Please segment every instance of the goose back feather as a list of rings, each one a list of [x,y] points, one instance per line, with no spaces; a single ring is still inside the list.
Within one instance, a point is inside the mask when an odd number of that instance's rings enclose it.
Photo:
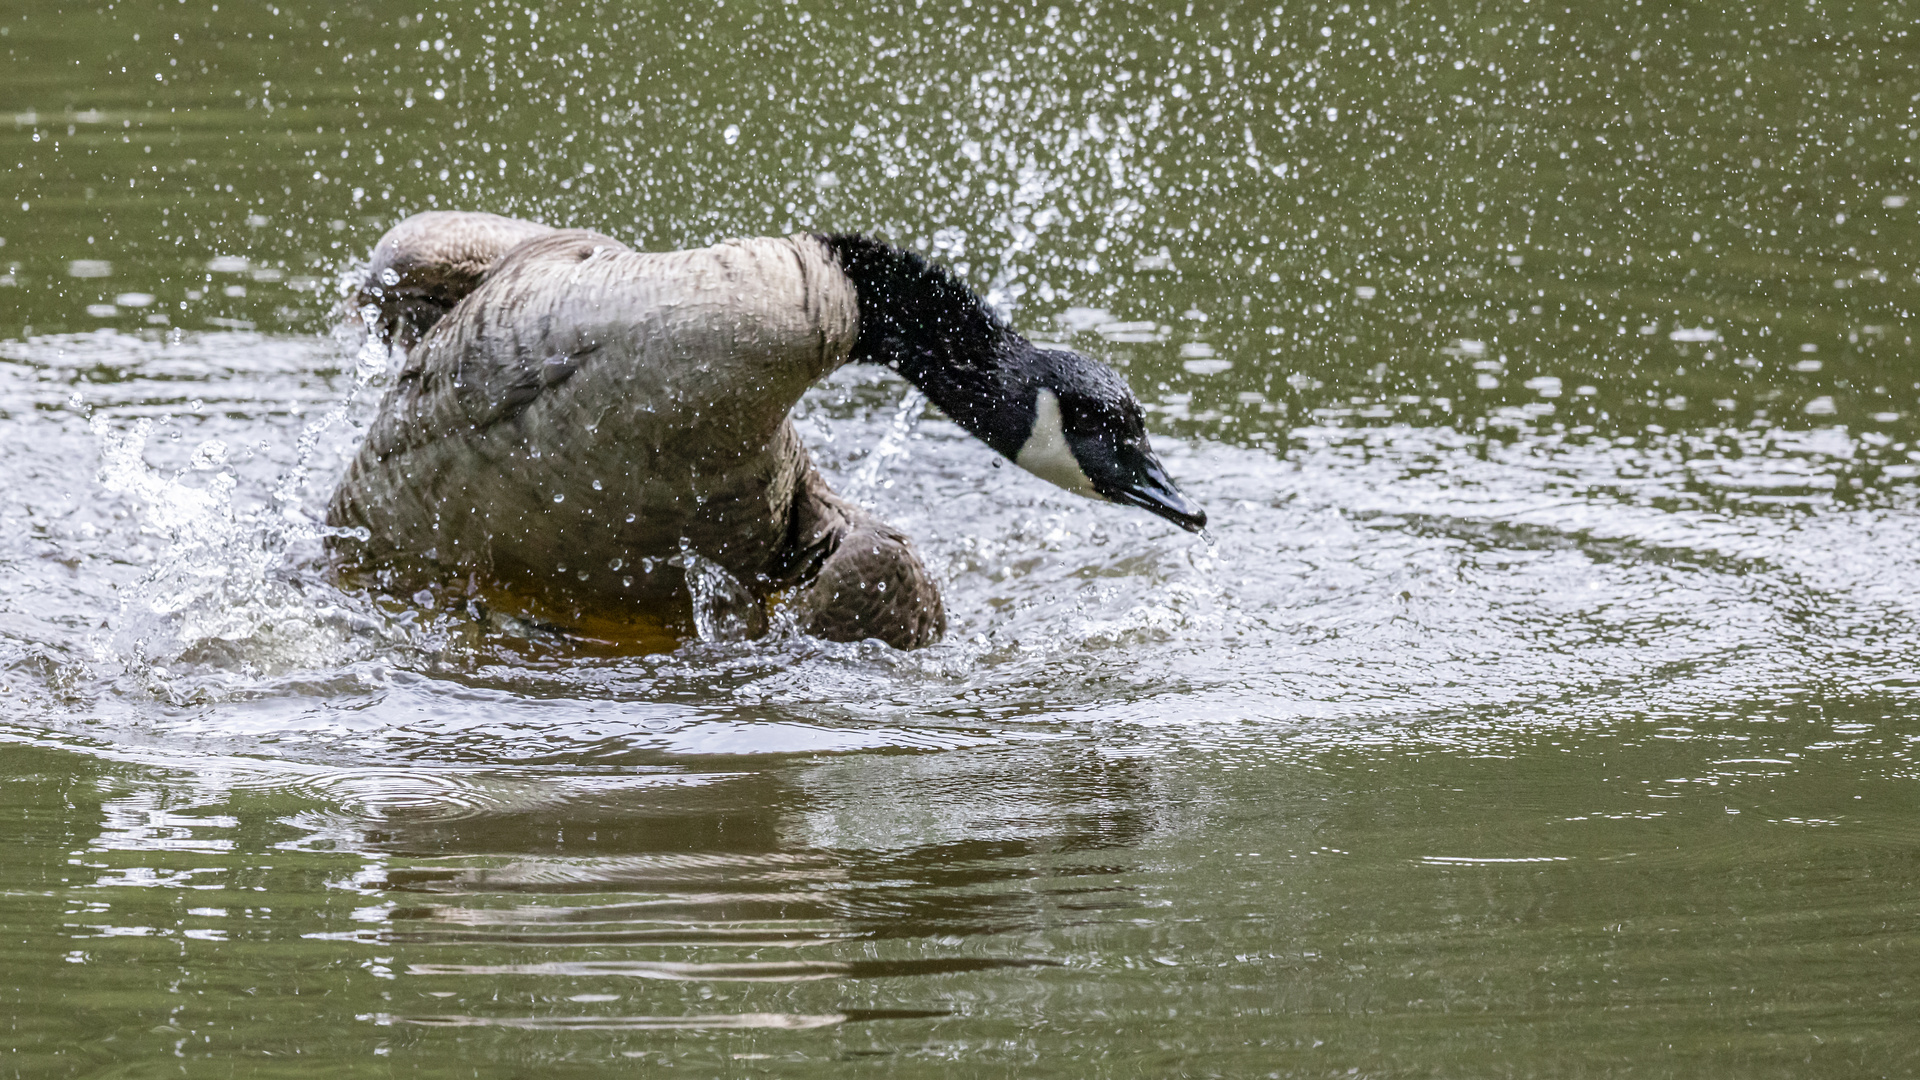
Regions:
[[[477,572],[561,611],[602,611],[658,602],[684,593],[684,574],[666,562],[684,543],[760,592],[790,581],[796,569],[788,548],[796,497],[823,488],[787,415],[806,388],[846,359],[858,327],[858,303],[827,249],[811,237],[742,240],[682,253],[637,253],[611,238],[580,230],[542,230],[512,247],[415,345],[329,507],[329,522],[367,535],[338,542],[348,561],[412,579]]]

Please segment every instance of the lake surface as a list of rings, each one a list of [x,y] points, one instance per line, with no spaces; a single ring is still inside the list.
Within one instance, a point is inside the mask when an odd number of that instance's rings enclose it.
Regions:
[[[1920,49],[1904,5],[1206,4],[843,8],[734,0],[697,15],[595,4],[20,3],[0,14],[0,1076],[1908,1076],[1920,1071],[1920,375],[1913,339],[1920,291]],[[317,539],[316,518],[388,378],[386,360],[332,334],[339,279],[400,216],[428,208],[484,209],[599,229],[649,249],[806,229],[871,231],[950,262],[1033,336],[1074,343],[1127,373],[1173,473],[1213,516],[1208,539],[1006,469],[886,372],[846,370],[803,402],[800,428],[835,485],[910,532],[947,590],[951,635],[920,653],[783,636],[620,657],[538,631],[336,586]]]

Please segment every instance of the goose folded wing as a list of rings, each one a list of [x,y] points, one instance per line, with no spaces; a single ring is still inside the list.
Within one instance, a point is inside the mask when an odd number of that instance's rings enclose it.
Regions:
[[[413,350],[373,435],[373,450],[382,457],[430,439],[484,432],[535,410],[566,410],[571,428],[625,412],[633,423],[613,425],[618,431],[726,428],[741,450],[760,446],[776,431],[807,386],[846,360],[858,328],[857,301],[826,250],[812,237],[732,241],[693,251],[639,254],[608,237],[582,230],[549,231],[516,247]],[[573,385],[583,371],[592,374],[585,389]],[[569,393],[544,406],[563,385]]]
[[[413,215],[391,228],[377,243],[348,301],[346,316],[353,321],[365,321],[369,331],[382,340],[410,349],[465,296],[474,290],[503,255],[525,241],[555,231],[548,226],[487,213],[438,211]]]

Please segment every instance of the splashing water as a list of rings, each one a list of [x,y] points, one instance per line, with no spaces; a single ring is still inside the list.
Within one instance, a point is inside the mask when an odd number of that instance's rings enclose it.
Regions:
[[[902,393],[888,426],[840,492],[842,496],[869,510],[874,508],[874,499],[883,486],[891,486],[891,481],[882,481],[882,473],[908,458],[911,452],[911,439],[924,412],[927,398],[918,390],[910,386]]]
[[[747,640],[765,630],[766,624],[759,601],[725,568],[693,550],[689,541],[683,538],[672,564],[683,568],[691,598],[692,617],[696,635],[701,642],[709,643]]]
[[[333,473],[339,448],[323,445],[326,436],[344,434],[349,418],[369,405],[367,390],[377,384],[387,364],[386,350],[366,339],[357,348],[350,380],[293,439],[293,458],[268,480],[242,479],[236,465],[254,459],[257,441],[238,428],[198,442],[184,466],[163,469],[146,461],[181,434],[170,420],[165,441],[151,416],[120,424],[115,406],[89,410],[86,429],[101,458],[96,480],[105,494],[126,500],[128,524],[139,539],[127,556],[145,571],[116,591],[113,613],[90,639],[92,662],[125,672],[146,690],[170,702],[209,701],[257,692],[259,681],[287,673],[346,665],[369,656],[401,656],[428,639],[410,613],[384,610],[374,598],[342,592],[332,584],[320,544],[332,530],[320,523],[311,486],[316,475]],[[303,350],[284,358],[295,365],[311,361]]]
[[[378,309],[369,303],[357,311],[358,320],[343,320],[336,324],[336,339],[353,348],[355,360],[352,379],[346,393],[317,420],[306,425],[298,437],[295,463],[274,490],[274,497],[289,518],[303,518],[302,503],[307,495],[320,438],[346,421],[355,409],[362,406],[368,390],[374,388],[393,364],[398,352],[384,344],[375,332],[378,319]],[[358,278],[352,274],[344,274],[339,287],[344,291],[354,288]]]
[[[280,671],[346,662],[401,643],[371,608],[326,585],[324,570],[312,565],[321,531],[288,514],[236,508],[236,477],[228,465],[225,444],[211,439],[197,448],[191,468],[169,475],[145,463],[142,455],[154,428],[147,419],[119,431],[98,415],[90,424],[101,449],[100,486],[109,493],[128,497],[139,510],[138,531],[155,545],[148,572],[121,596],[119,607],[95,645],[95,659],[120,663],[169,701],[203,700]]]
[[[106,492],[132,496],[146,511],[142,531],[159,539],[164,547],[141,591],[146,610],[161,616],[181,616],[176,635],[183,642],[243,635],[253,628],[243,611],[245,598],[257,592],[274,557],[268,545],[235,543],[241,531],[232,505],[236,480],[227,465],[225,443],[209,439],[195,451],[193,471],[212,473],[201,487],[182,483],[184,473],[169,477],[146,465],[141,456],[153,429],[153,422],[144,418],[125,431],[115,431],[104,416],[95,416],[90,425],[100,444],[102,463],[99,480]]]

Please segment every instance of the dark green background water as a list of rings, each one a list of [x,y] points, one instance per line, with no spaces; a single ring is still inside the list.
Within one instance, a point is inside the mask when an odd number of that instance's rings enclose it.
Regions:
[[[1915,303],[1920,296],[1920,57],[1911,5],[1367,4],[830,7],[734,0],[703,13],[596,5],[315,5],[193,0],[67,5],[20,0],[0,12],[0,906],[0,1074],[26,1077],[192,1075],[1906,1076],[1920,1070],[1920,588]],[[383,383],[378,363],[329,337],[338,276],[396,219],[425,208],[478,208],[597,228],[649,248],[803,229],[870,230],[953,263],[1026,329],[1111,358],[1145,400],[1173,470],[1214,516],[1214,545],[1015,476],[883,377],[851,373],[803,404],[803,431],[835,482],[914,533],[947,587],[954,634],[921,655],[782,639],[622,660],[502,636],[408,601],[339,592],[327,579],[310,521]]]

